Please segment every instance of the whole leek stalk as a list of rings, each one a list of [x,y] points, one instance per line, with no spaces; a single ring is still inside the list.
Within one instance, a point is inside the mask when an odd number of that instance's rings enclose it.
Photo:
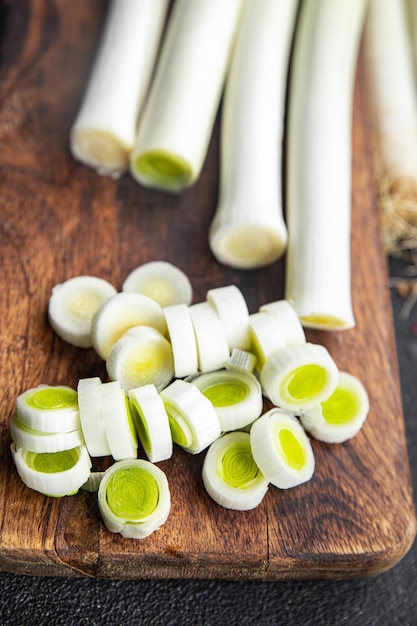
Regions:
[[[106,20],[100,43],[80,109],[70,131],[70,147],[73,157],[102,174],[109,175],[116,178],[127,171],[130,152],[133,148],[136,133],[138,117],[148,89],[168,8],[168,0],[112,0]]]
[[[281,180],[282,172],[282,148],[287,78],[289,55],[294,29],[298,0],[246,0],[227,79],[222,114],[220,168],[220,188],[217,208],[209,233],[209,241],[212,252],[219,262],[233,267],[249,269],[267,265],[281,257],[285,250],[287,242],[287,232],[283,217]]]
[[[302,2],[295,40],[295,46],[291,72],[289,99],[287,224],[289,238],[288,242],[285,297],[292,304],[304,326],[331,330],[349,328],[355,325],[351,296],[351,261],[350,257],[351,201],[352,118],[354,80],[358,53],[368,0],[309,0]]]
[[[177,193],[194,183],[200,174],[205,158],[220,100],[241,10],[242,0],[176,0],[171,13],[151,89],[140,120],[136,142],[130,161],[130,170],[133,177],[143,185]]]

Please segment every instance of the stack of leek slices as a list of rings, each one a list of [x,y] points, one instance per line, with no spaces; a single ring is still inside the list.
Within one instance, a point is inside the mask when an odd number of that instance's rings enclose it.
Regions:
[[[118,292],[112,286],[103,292],[103,280],[84,276],[71,279],[52,289],[49,307],[50,324],[62,339],[76,346],[93,347],[106,362],[109,381],[95,377],[79,379],[77,388],[41,385],[19,394],[10,424],[12,456],[21,479],[29,487],[49,496],[60,497],[77,493],[80,488],[98,493],[99,509],[107,529],[131,538],[145,538],[167,520],[170,508],[168,478],[156,464],[171,458],[177,445],[190,454],[205,453],[201,479],[211,499],[227,509],[248,510],[260,505],[270,485],[279,489],[293,488],[313,478],[316,463],[309,436],[328,443],[341,443],[358,434],[369,412],[369,400],[363,384],[353,375],[339,370],[325,346],[308,342],[294,309],[284,300],[263,304],[256,313],[250,313],[243,294],[235,284],[208,290],[206,300],[192,304],[192,287],[183,272],[168,262],[153,262],[135,269],[124,283],[129,289]],[[112,457],[112,465],[104,472],[92,471],[92,458]],[[264,412],[265,399],[273,406]],[[138,458],[142,450],[147,460]]]

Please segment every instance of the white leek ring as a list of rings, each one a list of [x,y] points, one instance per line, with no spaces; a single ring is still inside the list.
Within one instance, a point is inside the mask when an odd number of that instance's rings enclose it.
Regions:
[[[115,287],[105,280],[94,276],[77,276],[53,287],[48,306],[48,317],[50,325],[63,340],[73,345],[84,348],[92,347],[91,326],[93,317],[103,303],[109,298],[115,295],[117,291]]]
[[[166,334],[166,325],[161,306],[154,300],[142,294],[136,293],[121,292],[104,302],[93,318],[91,330],[93,346],[99,355],[106,361],[112,347],[121,336],[128,330],[133,327],[142,325],[154,327],[162,334]]]
[[[164,402],[170,425],[172,438],[175,443],[191,454],[197,454],[209,446],[221,433],[219,418],[212,404],[194,384],[178,379],[165,388],[160,394]]]
[[[202,474],[203,483],[207,492],[214,501],[225,508],[237,510],[250,510],[259,505],[268,489],[268,482],[255,462],[252,454],[249,434],[242,432],[233,432],[224,435],[211,444],[204,459]]]
[[[229,349],[238,348],[244,350],[250,349],[249,318],[249,313],[246,301],[242,293],[238,287],[234,285],[227,285],[227,286],[211,289],[207,293],[207,301],[213,305],[219,317],[225,333]]]
[[[61,497],[77,493],[79,489],[88,479],[91,467],[91,461],[86,448],[84,445],[68,450],[50,453],[37,453],[18,447],[14,441],[11,445],[12,457],[21,480],[28,487],[48,496]]]
[[[339,374],[337,367],[326,348],[320,344],[304,343],[304,344],[289,346],[275,353],[266,363],[261,372],[260,378],[264,393],[275,405],[293,412],[300,413],[328,398],[336,388]]]
[[[314,472],[315,466],[314,454],[309,440],[303,428],[296,417],[279,409],[271,409],[257,420],[252,426],[250,433],[250,438],[252,453],[256,463],[267,480],[275,486],[282,489],[294,487],[310,480]]]
[[[132,459],[137,457],[138,441],[127,395],[118,381],[113,381],[104,383],[100,386],[100,404],[102,417],[112,457],[116,460]]]
[[[192,381],[211,402],[219,418],[221,428],[223,432],[236,430],[244,427],[251,423],[260,416],[263,406],[263,402],[261,386],[257,379],[251,374],[243,372],[234,372],[227,370],[207,373],[196,377]]]
[[[126,292],[131,292],[144,294],[159,303],[161,307],[165,307],[183,303],[187,305],[191,304],[193,292],[191,283],[187,275],[178,267],[166,261],[153,261],[144,264],[133,270],[126,278],[123,284],[122,290]]]
[[[197,344],[198,364],[200,372],[205,372],[212,371],[223,368],[229,358],[230,354],[226,335],[219,317],[213,305],[207,301],[194,304],[189,307],[189,311],[193,325]]]
[[[101,412],[101,395],[100,391],[102,383],[100,377],[93,377],[79,380],[77,387],[78,399],[81,427],[83,434],[85,443],[91,457],[96,457],[109,456],[111,452],[108,441]]]
[[[128,395],[129,399],[132,416],[139,439],[146,454],[149,460],[153,463],[159,462],[171,458],[173,451],[173,445],[168,416],[165,407],[164,403],[153,383],[129,391]]]
[[[174,364],[171,343],[157,330],[149,326],[139,326],[130,329],[112,346],[106,362],[107,372],[112,380],[117,380],[127,392],[132,389],[149,384],[154,384],[159,391],[168,385],[174,376]]]
[[[145,460],[138,459],[120,461],[112,465],[105,473],[101,480],[98,492],[98,503],[100,512],[105,525],[110,532],[119,533],[126,538],[141,539],[147,537],[165,523],[169,515],[171,502],[168,482],[165,474],[160,468]]]
[[[163,309],[168,330],[169,339],[171,343],[174,361],[174,372],[176,378],[183,378],[197,373],[198,369],[198,358],[196,338],[189,310],[189,306],[183,303],[166,307]]]
[[[10,432],[12,439],[19,448],[23,448],[30,451],[39,453],[58,452],[78,447],[84,443],[83,435],[80,429],[67,432],[62,432],[48,433],[31,429],[19,421],[16,414],[10,419]]]
[[[51,386],[42,384],[37,387],[29,389],[24,392],[17,397],[16,406],[16,410],[19,421],[31,429],[48,433],[59,432],[68,432],[76,430],[80,427],[80,423],[77,392],[72,388],[65,386]]]
[[[360,380],[346,372],[340,372],[337,387],[329,398],[318,405],[311,408],[300,416],[303,427],[316,439],[329,443],[341,443],[355,436],[362,427],[369,411],[369,399],[365,388]]]

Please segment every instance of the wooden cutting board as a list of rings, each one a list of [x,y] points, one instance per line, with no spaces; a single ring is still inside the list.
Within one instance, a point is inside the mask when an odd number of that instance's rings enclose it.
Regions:
[[[79,274],[93,274],[107,279],[120,289],[125,276],[140,263],[163,258],[186,270],[193,283],[195,302],[203,300],[209,288],[235,283],[241,288],[253,313],[261,304],[283,297],[284,260],[259,271],[237,271],[218,265],[210,254],[206,236],[216,203],[218,174],[218,123],[216,127],[201,178],[194,187],[178,197],[144,189],[127,176],[116,182],[100,176],[72,160],[68,150],[68,132],[78,106],[102,24],[105,5],[99,0],[61,0],[57,2],[17,0],[3,4],[0,58],[0,252],[1,258],[0,323],[0,570],[39,575],[115,578],[186,577],[267,580],[364,576],[381,572],[397,563],[412,545],[416,530],[405,437],[385,256],[383,251],[375,190],[366,89],[360,64],[356,86],[353,137],[353,213],[352,246],[353,300],[357,323],[355,329],[338,333],[308,332],[308,340],[326,345],[339,367],[359,377],[367,387],[372,408],[362,431],[351,442],[332,446],[313,441],[317,471],[310,482],[285,492],[271,487],[260,507],[250,512],[227,511],[214,503],[205,493],[201,479],[203,455],[191,456],[177,447],[171,460],[161,463],[169,478],[172,496],[172,512],[165,526],[144,541],[128,540],[107,531],[101,522],[95,495],[83,492],[63,499],[47,498],[21,484],[11,460],[8,424],[19,392],[41,383],[75,385],[80,377],[106,376],[104,365],[92,350],[75,349],[61,341],[50,328],[45,314],[52,285]]]

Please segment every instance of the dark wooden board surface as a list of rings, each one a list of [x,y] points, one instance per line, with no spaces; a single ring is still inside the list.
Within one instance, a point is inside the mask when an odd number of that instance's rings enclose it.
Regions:
[[[371,411],[362,431],[349,443],[331,446],[313,441],[317,469],[310,483],[283,492],[271,487],[260,507],[248,512],[227,511],[216,505],[205,493],[201,480],[202,454],[194,457],[177,448],[171,460],[159,464],[168,474],[172,496],[172,513],[162,529],[140,542],[109,533],[101,523],[95,496],[85,492],[63,499],[46,498],[22,485],[11,460],[9,422],[18,393],[39,383],[76,385],[81,376],[106,376],[104,365],[92,350],[80,350],[67,345],[52,332],[45,315],[52,285],[79,274],[93,274],[110,280],[119,290],[126,275],[136,266],[153,259],[166,259],[184,269],[192,280],[195,302],[203,300],[209,288],[234,283],[242,289],[252,313],[262,304],[283,297],[284,260],[259,271],[236,271],[217,264],[208,249],[207,232],[216,204],[218,172],[218,123],[215,128],[202,175],[195,186],[178,197],[144,189],[127,176],[116,182],[97,175],[70,158],[67,135],[78,107],[104,16],[105,3],[98,0],[63,0],[59,2],[14,0],[2,3],[0,38],[0,249],[1,271],[0,304],[0,569],[24,574],[110,578],[208,578],[276,580],[302,578],[356,577],[379,573],[395,565],[410,548],[416,531],[387,277],[387,269],[380,231],[371,146],[371,129],[364,76],[359,63],[355,95],[353,141],[352,282],[356,328],[338,333],[307,331],[308,339],[326,345],[339,367],[363,379],[370,397]]]

